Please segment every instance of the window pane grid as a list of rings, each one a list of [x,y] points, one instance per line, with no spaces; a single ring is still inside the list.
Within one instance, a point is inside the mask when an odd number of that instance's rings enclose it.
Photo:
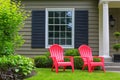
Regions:
[[[48,11],[48,36],[49,34],[48,39],[48,44],[50,45],[56,43],[56,44],[67,45],[72,45],[72,33],[71,35],[72,31],[72,11]]]

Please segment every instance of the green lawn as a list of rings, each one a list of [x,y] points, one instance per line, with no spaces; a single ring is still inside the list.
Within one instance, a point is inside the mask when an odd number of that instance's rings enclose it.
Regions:
[[[57,75],[55,71],[51,71],[51,69],[49,68],[38,68],[40,69],[36,69],[37,73],[36,75],[26,79],[24,80],[120,80],[120,73],[116,72],[108,72],[104,73],[103,71],[97,71],[95,70],[94,72],[90,73],[86,72],[88,71],[75,70],[73,74],[71,70],[72,69],[66,69],[66,71],[64,72],[61,70],[60,69]]]

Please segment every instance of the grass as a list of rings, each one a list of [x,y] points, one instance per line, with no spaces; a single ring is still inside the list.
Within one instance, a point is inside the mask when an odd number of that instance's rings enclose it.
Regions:
[[[36,69],[37,73],[36,75],[26,79],[24,80],[120,80],[120,73],[116,72],[106,72],[104,73],[103,71],[99,71],[95,70],[94,72],[90,73],[86,72],[88,71],[75,70],[73,74],[71,70],[72,69],[66,69],[66,70],[64,73],[63,71],[59,69],[59,71],[57,75],[55,71],[51,71],[51,69],[49,68],[38,68],[40,69]]]

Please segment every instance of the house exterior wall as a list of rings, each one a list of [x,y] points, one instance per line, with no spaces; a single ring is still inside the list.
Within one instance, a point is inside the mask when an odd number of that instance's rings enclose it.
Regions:
[[[91,46],[92,50],[93,48],[93,53],[94,55],[98,55],[99,45],[99,38],[98,21],[99,23],[98,18],[98,1],[96,0],[88,0],[72,1],[34,1],[36,0],[31,1],[25,0],[27,1],[23,1],[23,3],[25,6],[26,10],[30,11],[35,10],[45,10],[45,8],[75,8],[77,10],[88,10],[89,13],[88,14],[89,17],[88,18],[89,22],[88,20],[88,33],[89,31],[88,36],[89,36],[88,39],[88,45]],[[32,27],[31,22],[32,24],[31,19],[32,19],[31,16],[25,21],[25,27],[20,31],[21,35],[22,33],[25,40],[25,44],[20,48],[16,50],[17,53],[22,55],[31,56],[29,57],[34,56],[45,54],[48,50],[49,49],[41,48],[31,48],[31,35]]]

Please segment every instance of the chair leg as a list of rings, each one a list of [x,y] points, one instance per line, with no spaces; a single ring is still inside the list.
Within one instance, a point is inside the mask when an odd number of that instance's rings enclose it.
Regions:
[[[91,66],[88,66],[88,72],[91,72]]]
[[[63,68],[63,71],[65,71],[66,67],[65,65]]]
[[[53,63],[51,71],[53,71],[54,67],[55,67]]]
[[[102,66],[102,69],[105,73],[105,68],[106,67]]]
[[[85,70],[83,69],[87,66],[83,65],[82,70]]]
[[[58,66],[55,66],[56,72],[57,74],[58,72]]]
[[[70,66],[72,67],[72,72],[74,72],[74,65]]]
[[[91,68],[91,72],[93,72],[95,67],[96,66],[92,66]]]

